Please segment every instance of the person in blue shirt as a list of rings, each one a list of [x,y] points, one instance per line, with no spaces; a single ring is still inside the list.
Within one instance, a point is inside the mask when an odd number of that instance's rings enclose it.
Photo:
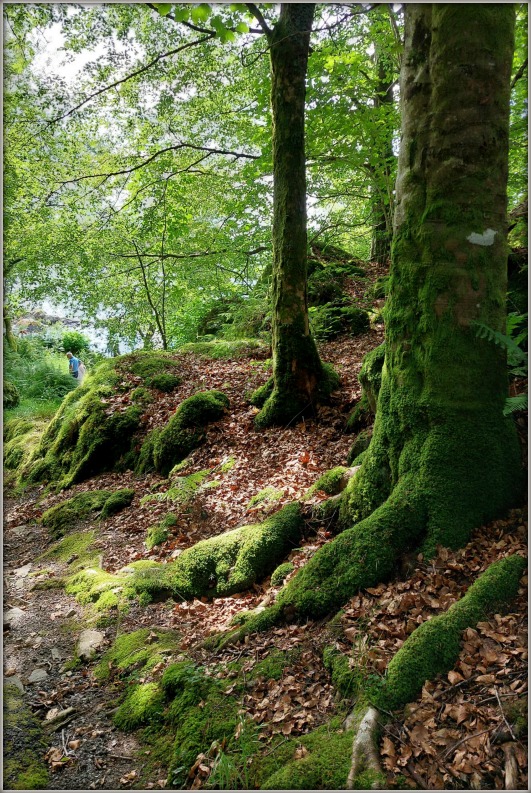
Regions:
[[[81,361],[70,352],[67,352],[66,355],[69,361],[69,371],[73,378],[75,378],[77,382],[77,385],[81,385],[82,382],[86,373],[86,369],[82,361]]]

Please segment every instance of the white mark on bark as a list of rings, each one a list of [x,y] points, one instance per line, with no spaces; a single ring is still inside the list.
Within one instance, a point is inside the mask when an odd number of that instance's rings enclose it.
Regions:
[[[470,243],[482,246],[489,246],[493,245],[495,236],[497,232],[491,229],[487,229],[486,231],[481,234],[473,232],[466,238]]]

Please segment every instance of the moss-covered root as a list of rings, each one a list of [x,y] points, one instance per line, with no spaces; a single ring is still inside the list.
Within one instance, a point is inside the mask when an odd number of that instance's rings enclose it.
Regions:
[[[386,780],[380,762],[378,746],[380,714],[373,706],[357,706],[347,720],[347,729],[355,724],[355,735],[352,746],[351,764],[346,783],[346,790],[359,790],[364,789],[381,790],[386,789]]]
[[[396,709],[415,699],[425,682],[434,678],[437,674],[447,672],[452,669],[459,655],[461,635],[466,628],[474,626],[490,612],[511,600],[517,593],[520,578],[526,565],[525,559],[516,554],[493,563],[472,585],[464,596],[446,612],[422,624],[413,632],[390,662],[382,688],[377,694],[375,704],[387,709]]]
[[[125,488],[113,492],[104,490],[82,492],[71,498],[57,504],[44,512],[41,519],[43,525],[49,529],[55,540],[77,525],[79,521],[87,519],[91,514],[101,510],[100,517],[104,519],[113,515],[131,504],[134,494],[132,489]]]
[[[270,573],[299,542],[303,525],[303,519],[298,502],[287,505],[263,522],[249,526],[244,526],[200,542],[183,552],[173,564],[159,566],[137,572],[133,585],[138,589],[168,588],[184,599],[203,596],[222,596],[243,591]]]
[[[42,760],[45,745],[43,739],[42,729],[38,721],[33,715],[24,700],[24,695],[13,684],[5,684],[3,691],[3,728],[4,742],[3,765],[3,790],[48,790],[48,771]]]

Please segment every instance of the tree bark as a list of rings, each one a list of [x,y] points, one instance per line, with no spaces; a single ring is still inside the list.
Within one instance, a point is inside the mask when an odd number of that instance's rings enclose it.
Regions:
[[[476,320],[502,332],[505,322],[506,263],[506,198],[510,80],[514,35],[515,6],[508,4],[405,4],[405,48],[401,81],[402,129],[385,354],[373,436],[357,475],[352,479],[342,499],[341,521],[345,529],[334,541],[322,547],[281,593],[278,604],[315,617],[337,609],[361,587],[372,586],[391,575],[401,552],[419,547],[431,556],[439,544],[455,548],[467,543],[472,529],[504,513],[519,500],[523,479],[515,427],[502,413],[507,391],[506,355],[495,344],[477,337],[474,327]]]
[[[274,389],[256,419],[257,426],[289,423],[312,411],[317,398],[318,385],[325,375],[309,326],[307,295],[307,221],[306,210],[305,111],[306,77],[310,37],[315,5],[308,3],[293,4],[285,3],[281,7],[280,17],[269,37],[271,65],[271,100],[273,127],[273,166],[274,188],[273,231],[273,310],[272,332]]]

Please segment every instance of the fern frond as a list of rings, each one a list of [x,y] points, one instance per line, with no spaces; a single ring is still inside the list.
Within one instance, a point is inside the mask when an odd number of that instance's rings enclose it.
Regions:
[[[512,413],[521,410],[528,410],[528,394],[526,393],[511,397],[509,397],[506,399],[503,411],[504,416],[508,416]]]

